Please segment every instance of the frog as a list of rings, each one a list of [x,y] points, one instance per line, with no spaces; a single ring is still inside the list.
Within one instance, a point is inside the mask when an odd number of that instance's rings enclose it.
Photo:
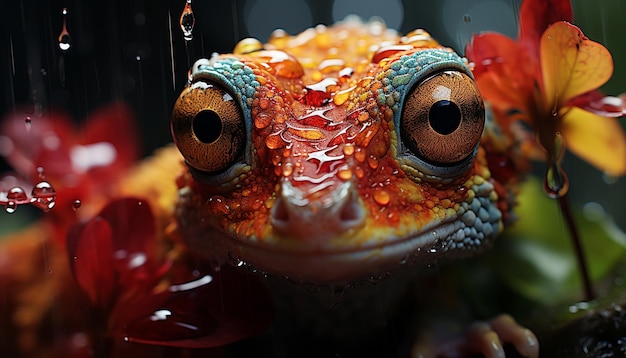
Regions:
[[[195,256],[217,268],[228,264],[252,271],[266,278],[277,299],[277,324],[297,338],[306,335],[339,341],[337,327],[354,341],[352,346],[367,347],[368,329],[377,316],[368,321],[361,303],[371,300],[397,307],[405,285],[429,263],[473,256],[487,250],[511,220],[515,177],[496,174],[490,161],[497,124],[492,122],[472,74],[472,64],[452,49],[440,44],[426,30],[418,29],[401,36],[380,22],[350,17],[332,26],[318,25],[292,37],[282,30],[275,30],[266,44],[252,38],[241,40],[230,54],[216,54],[196,61],[189,71],[188,82],[174,105],[171,117],[172,138],[182,157],[184,172],[176,180],[178,196],[174,210],[175,224],[172,235],[180,237]],[[466,338],[452,348],[489,357],[504,357],[504,343],[512,343],[523,356],[538,356],[538,338],[507,315],[471,326]],[[407,331],[402,336],[414,342],[403,348],[403,355],[435,356],[452,354],[447,345],[428,345]],[[298,342],[295,350],[272,347],[275,356],[291,356],[305,353],[312,347]],[[300,307],[307,317],[297,321],[292,309]],[[360,329],[346,328],[341,322],[350,321]],[[273,339],[284,341],[275,327]]]

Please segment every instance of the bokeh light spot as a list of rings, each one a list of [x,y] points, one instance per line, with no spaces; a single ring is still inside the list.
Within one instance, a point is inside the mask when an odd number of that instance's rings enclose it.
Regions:
[[[357,6],[353,0],[336,0],[333,4],[332,13],[333,19],[335,22],[343,20],[347,15],[359,15],[362,19],[367,20],[373,17],[379,18],[384,21],[388,28],[399,29],[402,24],[404,11],[401,1],[397,0],[382,1],[378,0],[360,0]]]
[[[297,34],[305,29],[313,26],[311,12],[305,1],[299,0],[257,0],[246,2],[244,7],[245,21],[249,36],[257,38],[263,41],[267,40],[272,31],[278,28],[284,29],[289,34]]]

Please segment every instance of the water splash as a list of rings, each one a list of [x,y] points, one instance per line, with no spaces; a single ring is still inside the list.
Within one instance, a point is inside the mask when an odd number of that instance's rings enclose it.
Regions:
[[[186,3],[180,18],[180,26],[183,33],[183,36],[186,41],[192,40],[193,36],[193,30],[195,23],[195,18],[192,9],[191,4],[192,0],[186,0]]]
[[[71,45],[71,37],[67,29],[66,21],[68,10],[67,12],[67,8],[63,8],[62,12],[63,18],[63,23],[61,32],[58,37],[58,44],[59,48],[63,51],[67,51],[70,49]]]

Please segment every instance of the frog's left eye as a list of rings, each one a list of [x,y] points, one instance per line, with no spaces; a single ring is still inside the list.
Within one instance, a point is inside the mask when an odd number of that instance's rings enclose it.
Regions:
[[[227,170],[236,162],[242,158],[246,143],[246,137],[245,120],[239,104],[230,93],[220,85],[212,82],[198,81],[184,89],[175,104],[172,115],[171,124],[172,135],[176,144],[188,165],[200,171],[210,174],[218,174]]]
[[[428,78],[415,86],[406,98],[400,122],[401,137],[404,145],[413,155],[430,164],[437,166],[451,166],[459,163],[474,153],[481,137],[484,125],[484,103],[474,82],[468,75],[457,71],[442,71]]]

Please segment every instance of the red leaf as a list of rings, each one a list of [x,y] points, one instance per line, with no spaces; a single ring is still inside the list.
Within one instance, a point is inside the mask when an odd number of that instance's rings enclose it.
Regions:
[[[74,228],[70,233],[68,239],[68,246],[74,273],[80,285],[88,294],[93,303],[100,307],[108,307],[114,292],[124,293],[129,290],[147,290],[162,277],[164,270],[153,256],[151,250],[154,249],[156,235],[154,217],[147,203],[135,198],[123,198],[111,202],[101,211],[100,215],[91,220],[83,227]]]
[[[109,203],[96,218],[73,230],[68,240],[74,273],[80,285],[88,294],[95,306],[106,310],[110,332],[115,336],[134,342],[170,346],[202,348],[221,346],[243,338],[259,334],[268,327],[272,316],[271,301],[265,287],[257,277],[244,270],[224,266],[219,272],[205,268],[190,268],[183,264],[184,269],[171,275],[184,282],[165,287],[159,284],[169,264],[161,265],[151,252],[156,246],[156,234],[154,217],[147,203],[135,198],[122,198]]]
[[[108,309],[113,302],[116,285],[114,271],[112,267],[111,257],[112,251],[112,231],[110,226],[106,221],[99,218],[95,218],[82,227],[77,227],[72,230],[69,235],[68,242],[71,268],[77,281],[80,286],[87,294],[94,305],[101,309]]]

